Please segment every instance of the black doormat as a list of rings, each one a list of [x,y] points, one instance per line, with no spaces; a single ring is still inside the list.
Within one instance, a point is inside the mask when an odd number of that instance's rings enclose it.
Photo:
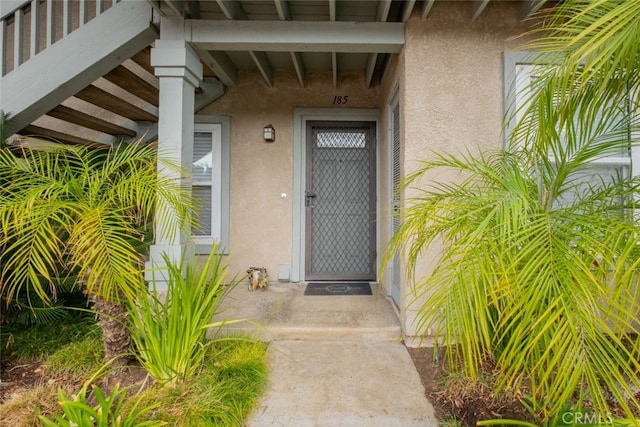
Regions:
[[[312,296],[319,295],[372,295],[371,287],[368,282],[311,282],[307,284],[304,294]]]

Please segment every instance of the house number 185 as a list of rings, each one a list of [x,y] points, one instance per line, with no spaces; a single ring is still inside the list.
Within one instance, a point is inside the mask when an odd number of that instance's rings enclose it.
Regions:
[[[339,105],[343,104],[347,104],[348,100],[348,95],[344,95],[346,96],[334,96],[333,103],[333,104],[337,104]]]

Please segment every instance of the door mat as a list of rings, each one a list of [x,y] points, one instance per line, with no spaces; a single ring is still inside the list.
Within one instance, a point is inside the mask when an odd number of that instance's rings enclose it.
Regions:
[[[319,295],[372,295],[371,287],[368,282],[311,282],[307,284],[304,294],[312,296]]]

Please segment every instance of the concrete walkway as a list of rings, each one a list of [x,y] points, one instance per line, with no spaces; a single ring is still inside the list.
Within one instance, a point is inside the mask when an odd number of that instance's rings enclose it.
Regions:
[[[257,329],[245,323],[231,325],[226,328],[230,333],[251,331],[256,337],[271,342],[267,355],[270,367],[267,390],[246,425],[250,427],[277,426],[287,427],[326,426],[380,427],[407,426],[425,427],[438,425],[432,406],[425,396],[423,386],[404,345],[400,341],[400,326],[391,302],[374,287],[374,296],[303,296],[304,285],[283,284],[270,287],[269,291],[249,292],[245,286],[238,286],[223,303],[226,308],[221,317],[225,319],[248,319],[263,326]]]

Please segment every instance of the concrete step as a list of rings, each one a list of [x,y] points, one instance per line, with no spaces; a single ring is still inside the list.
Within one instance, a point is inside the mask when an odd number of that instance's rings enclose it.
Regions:
[[[372,295],[304,296],[305,284],[271,284],[267,291],[250,292],[243,282],[230,292],[221,305],[222,311],[213,321],[242,319],[244,321],[225,325],[220,332],[227,334],[250,334],[264,341],[289,340],[351,340],[378,341],[401,340],[401,330],[399,321],[391,301],[379,288],[377,284],[372,284]]]

